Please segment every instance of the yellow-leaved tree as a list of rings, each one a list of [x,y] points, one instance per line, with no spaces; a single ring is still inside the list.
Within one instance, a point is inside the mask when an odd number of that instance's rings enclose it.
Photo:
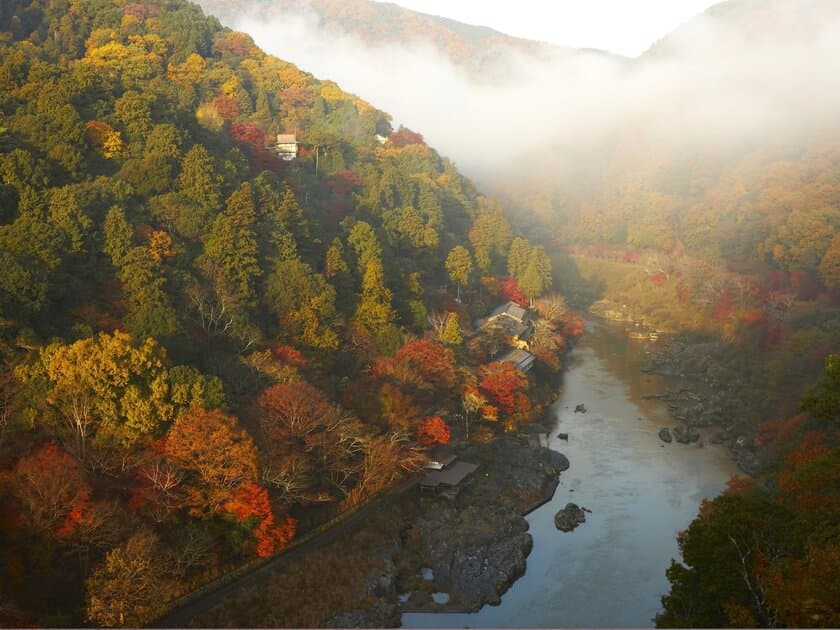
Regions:
[[[103,333],[68,345],[52,344],[42,351],[41,360],[47,391],[45,413],[64,429],[61,433],[83,462],[87,459],[90,443],[108,450],[117,447],[127,451],[143,438],[155,438],[162,434],[166,426],[189,406],[217,406],[223,404],[222,386],[217,378],[204,376],[194,369],[182,367],[168,368],[164,350],[151,337],[140,344],[134,344],[128,333],[116,331],[112,334]]]

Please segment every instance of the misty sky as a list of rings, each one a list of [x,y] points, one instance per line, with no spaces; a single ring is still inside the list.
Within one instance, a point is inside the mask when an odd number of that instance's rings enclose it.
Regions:
[[[319,17],[313,13],[240,14],[231,25],[252,35],[259,46],[321,78],[328,78],[392,115],[395,129],[401,123],[423,134],[429,144],[458,164],[469,176],[490,178],[497,169],[509,171],[512,164],[528,165],[534,156],[565,155],[564,147],[590,147],[617,132],[634,134],[638,147],[670,145],[681,151],[733,145],[835,120],[840,109],[840,0],[777,0],[736,5],[746,8],[742,14],[700,17],[670,33],[667,46],[636,64],[626,64],[609,57],[560,53],[548,59],[511,51],[504,59],[505,71],[493,80],[480,80],[430,43],[387,41],[371,45],[350,34],[323,29]],[[688,12],[689,0],[614,0],[615,5],[626,4],[641,16],[649,15],[641,6],[680,4]],[[516,0],[519,7],[539,6],[547,14],[555,2],[547,0]],[[608,0],[574,0],[591,15],[591,4],[607,4]],[[427,11],[440,0],[398,0],[422,4]],[[497,129],[512,130],[501,149]],[[531,16],[532,23],[564,21]],[[652,39],[664,37],[668,28],[662,25]],[[616,14],[610,21],[610,28],[623,22]],[[709,2],[694,0],[698,11]],[[445,0],[467,6],[468,0]],[[585,41],[586,46],[598,46],[598,41]],[[473,19],[479,15],[475,0]]]
[[[638,56],[657,40],[681,24],[717,2],[713,0],[520,0],[514,2],[500,2],[496,0],[391,0],[396,4],[414,10],[445,17],[472,24],[487,26],[511,35],[575,47],[601,49],[631,57]]]

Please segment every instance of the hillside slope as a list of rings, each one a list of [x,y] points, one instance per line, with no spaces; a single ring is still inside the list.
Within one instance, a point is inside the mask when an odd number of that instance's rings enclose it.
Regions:
[[[247,35],[230,31],[184,0],[9,0],[0,5],[0,621],[4,625],[136,625],[155,617],[166,602],[248,561],[280,550],[295,536],[362,502],[424,464],[426,446],[449,440],[466,395],[487,417],[478,431],[527,420],[540,411],[524,393],[532,382],[509,364],[493,363],[480,342],[469,347],[464,338],[474,319],[502,299],[499,282],[515,234],[497,207],[413,131],[392,128],[386,112],[257,48]],[[533,299],[551,287],[551,272],[543,251],[520,238],[515,241],[527,293]],[[543,328],[549,372],[559,369],[560,319]]]

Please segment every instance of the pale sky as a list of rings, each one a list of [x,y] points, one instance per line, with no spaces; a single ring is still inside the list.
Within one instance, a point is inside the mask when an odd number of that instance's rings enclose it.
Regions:
[[[601,49],[631,57],[638,56],[659,39],[687,20],[715,4],[719,0],[504,0],[391,0],[397,4],[413,10],[449,18],[466,23],[487,26],[511,35],[574,47]]]

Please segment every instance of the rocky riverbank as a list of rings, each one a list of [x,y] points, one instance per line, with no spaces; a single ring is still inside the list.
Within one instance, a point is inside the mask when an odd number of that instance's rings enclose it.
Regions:
[[[589,312],[604,320],[623,325],[630,339],[652,342],[646,352],[646,360],[642,371],[672,380],[676,385],[648,398],[654,398],[664,402],[677,425],[660,429],[659,435],[664,443],[693,444],[702,445],[705,440],[715,444],[727,444],[741,470],[749,474],[755,472],[759,464],[753,433],[760,420],[756,404],[745,402],[745,390],[723,360],[725,350],[723,342],[691,339],[657,326],[625,305],[602,300],[592,305]]]
[[[396,627],[404,611],[475,611],[485,604],[497,604],[510,585],[525,572],[527,555],[531,552],[532,540],[524,514],[552,497],[562,471],[569,467],[569,461],[560,453],[538,446],[532,436],[504,436],[486,443],[468,444],[455,450],[461,460],[478,464],[478,469],[458,486],[432,495],[422,495],[416,486],[374,511],[362,525],[287,565],[257,584],[243,589],[191,623],[195,627]]]
[[[756,471],[758,460],[752,435],[759,418],[753,408],[743,400],[731,375],[719,361],[722,349],[720,342],[692,343],[677,336],[659,343],[647,352],[647,364],[643,371],[678,381],[679,385],[665,390],[648,398],[655,398],[667,404],[670,414],[679,424],[671,428],[670,434],[676,442],[684,444],[703,443],[703,432],[711,444],[728,444],[741,470],[749,474]],[[663,431],[659,436],[666,442],[670,441]]]
[[[501,596],[514,581],[524,573],[532,542],[524,515],[534,507],[550,499],[557,485],[560,472],[569,468],[568,460],[559,453],[537,446],[528,438],[503,437],[485,444],[470,445],[460,452],[461,459],[479,464],[478,470],[458,486],[438,496],[420,498],[422,513],[403,537],[402,569],[399,581],[405,610],[475,611],[485,604],[498,604]],[[448,597],[433,597],[444,592]]]

